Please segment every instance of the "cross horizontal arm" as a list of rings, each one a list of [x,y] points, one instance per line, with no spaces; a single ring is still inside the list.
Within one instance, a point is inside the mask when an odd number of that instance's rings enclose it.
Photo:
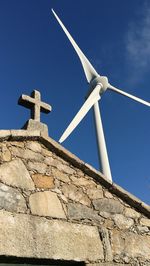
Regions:
[[[35,101],[34,98],[32,98],[29,96],[22,94],[19,99],[18,102],[19,104],[27,108],[31,109],[33,105],[33,102],[35,105]]]
[[[48,104],[41,102],[41,111],[44,113],[49,113],[52,109],[52,107]]]

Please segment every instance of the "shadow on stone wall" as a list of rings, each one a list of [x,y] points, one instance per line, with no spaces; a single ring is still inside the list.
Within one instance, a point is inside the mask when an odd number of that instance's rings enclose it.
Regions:
[[[57,265],[58,266],[85,266],[85,263],[83,262],[64,261],[58,260],[40,259],[23,258],[11,257],[0,256],[0,266],[17,266],[15,265],[22,266],[30,266],[34,265],[47,266],[45,265],[53,266]]]

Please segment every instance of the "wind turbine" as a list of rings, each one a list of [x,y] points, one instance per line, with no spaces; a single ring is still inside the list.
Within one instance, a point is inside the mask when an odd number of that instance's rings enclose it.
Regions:
[[[110,167],[104,135],[99,106],[98,102],[101,98],[102,94],[108,89],[134,100],[145,105],[150,106],[150,103],[143,100],[137,97],[123,91],[113,86],[108,82],[108,78],[97,73],[95,69],[81,50],[68,31],[62,22],[53,9],[52,10],[54,15],[58,22],[70,41],[76,52],[81,62],[87,81],[89,84],[89,90],[87,99],[69,125],[61,137],[59,141],[61,143],[67,138],[80,122],[84,117],[90,109],[93,106],[94,114],[96,131],[98,148],[98,152],[103,174],[105,175],[105,177],[112,181],[112,179]]]

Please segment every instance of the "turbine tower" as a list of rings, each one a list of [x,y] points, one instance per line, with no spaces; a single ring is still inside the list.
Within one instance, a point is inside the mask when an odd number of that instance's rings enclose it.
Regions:
[[[103,93],[108,89],[134,100],[145,105],[150,106],[150,103],[143,100],[137,97],[127,93],[113,86],[108,82],[108,78],[104,76],[100,76],[87,58],[81,50],[68,31],[58,16],[52,8],[52,11],[55,17],[68,38],[75,50],[81,62],[87,81],[89,83],[90,89],[88,93],[88,96],[85,102],[81,108],[71,122],[61,137],[59,141],[61,143],[67,138],[80,122],[84,117],[90,109],[93,106],[94,113],[97,141],[98,149],[98,153],[100,161],[100,164],[102,168],[102,172],[105,176],[107,178],[112,182],[112,179],[109,161],[107,151],[104,134],[101,117],[99,105],[98,101],[100,100]]]

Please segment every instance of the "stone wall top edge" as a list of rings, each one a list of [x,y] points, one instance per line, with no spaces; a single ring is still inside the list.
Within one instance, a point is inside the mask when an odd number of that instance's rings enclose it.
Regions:
[[[1,141],[12,139],[10,140],[15,140],[22,139],[20,140],[26,139],[28,138],[33,139],[37,137],[40,137],[41,136],[41,132],[38,130],[33,131],[21,130],[0,130],[0,142],[3,142]]]
[[[90,176],[94,179],[101,184],[111,192],[118,196],[128,204],[143,213],[150,218],[150,206],[146,204],[132,194],[116,184],[110,181],[100,172],[94,168],[90,165],[81,160],[76,156],[67,150],[62,146],[54,140],[52,138],[48,137],[40,131],[36,130],[35,131],[23,130],[0,130],[0,142],[7,140],[38,140],[43,144],[49,149],[54,152],[59,156],[60,156],[67,161],[71,163],[76,167],[81,170],[86,174]]]

